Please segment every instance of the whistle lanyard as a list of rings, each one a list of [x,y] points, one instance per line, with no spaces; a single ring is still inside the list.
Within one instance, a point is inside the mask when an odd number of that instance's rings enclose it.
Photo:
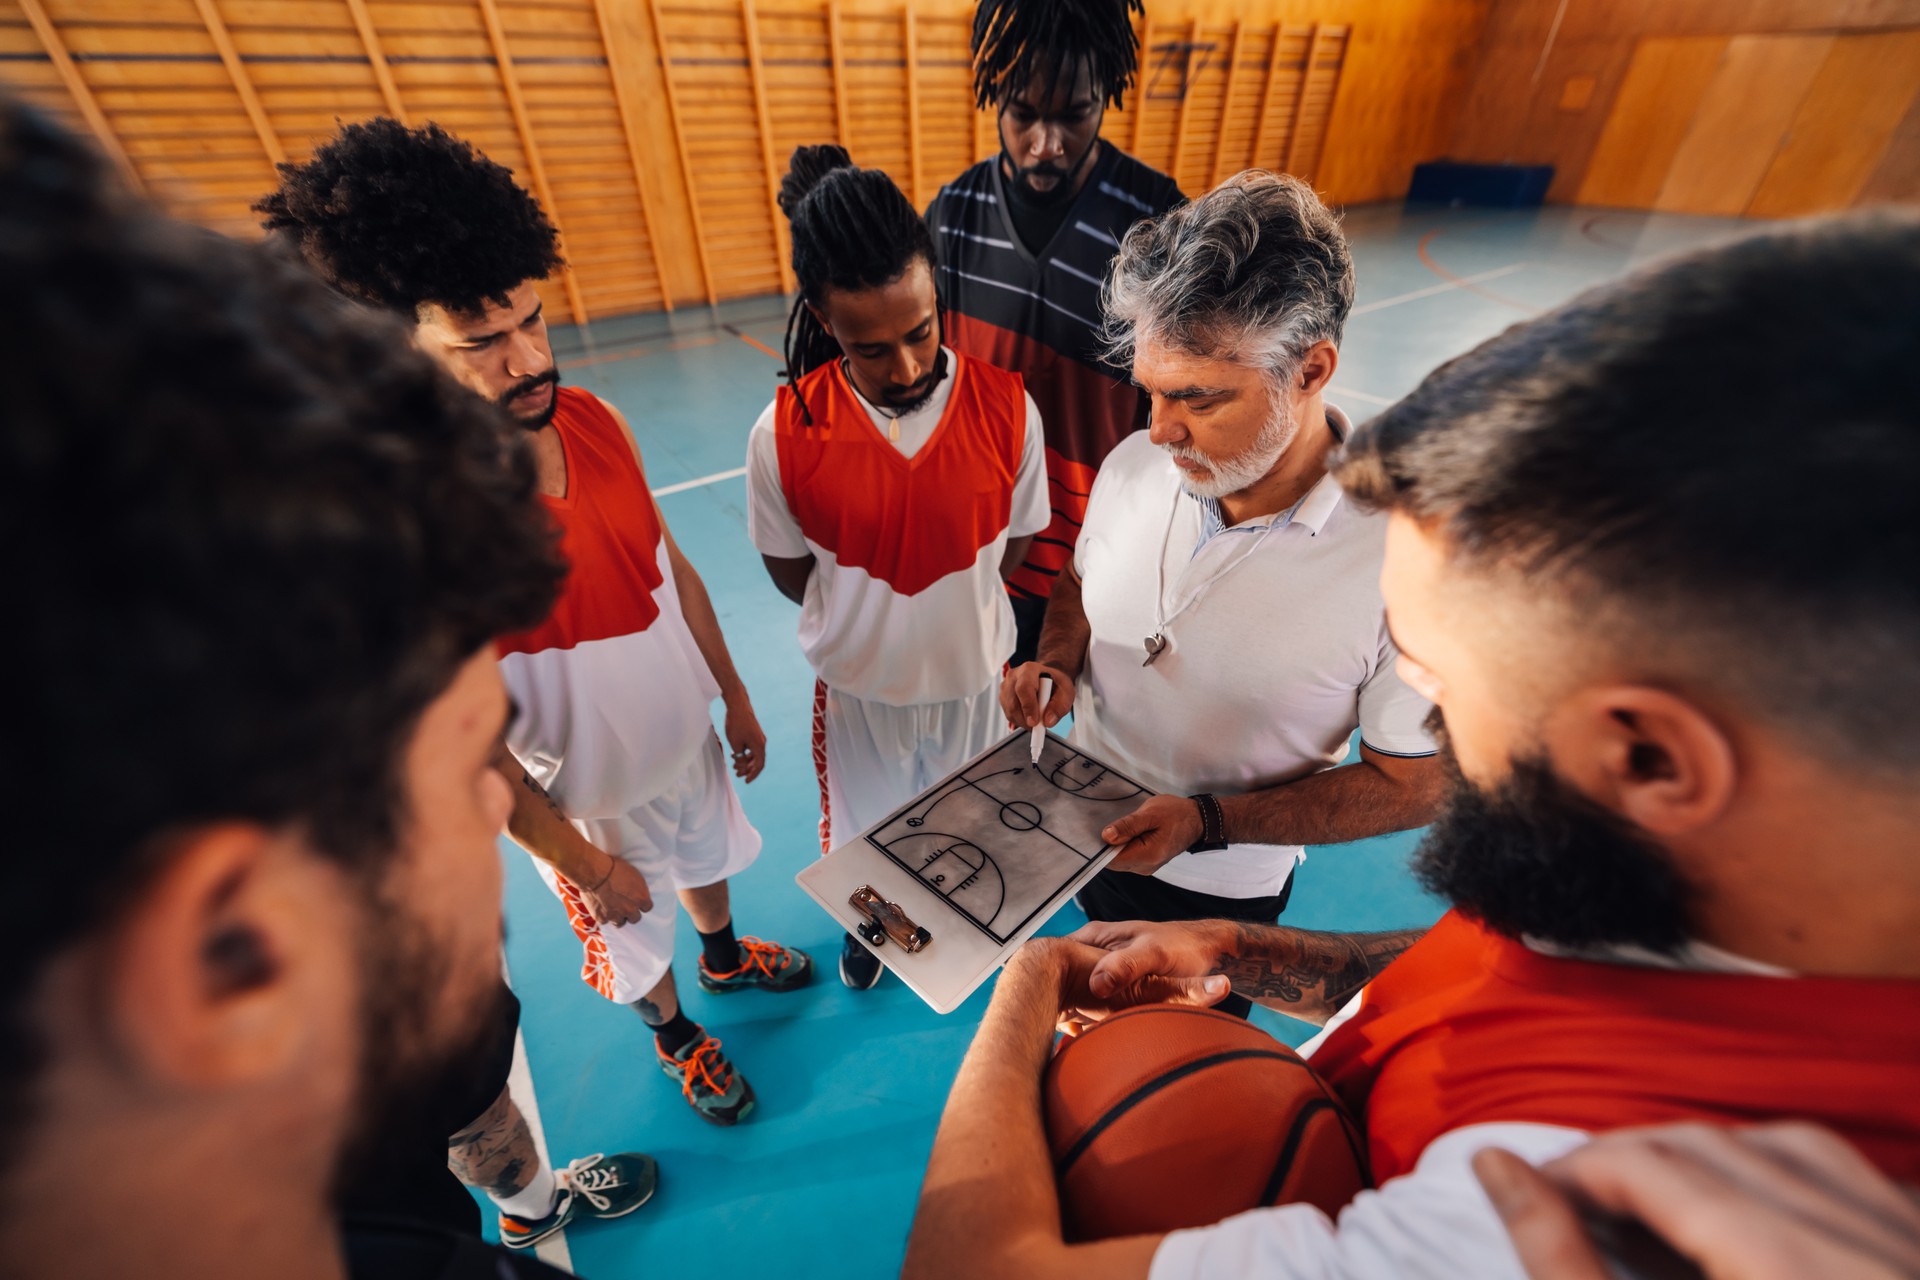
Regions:
[[[1170,614],[1166,612],[1165,564],[1170,547],[1172,529],[1185,491],[1176,487],[1163,534],[1163,538],[1156,565],[1156,593],[1154,601],[1155,632],[1143,641],[1146,656],[1142,666],[1150,666],[1168,647],[1167,631],[1171,623],[1196,604],[1219,581],[1254,554],[1275,531],[1288,526],[1305,499],[1305,494],[1283,513],[1277,516],[1261,531],[1247,538],[1251,545],[1203,580],[1181,605]]]

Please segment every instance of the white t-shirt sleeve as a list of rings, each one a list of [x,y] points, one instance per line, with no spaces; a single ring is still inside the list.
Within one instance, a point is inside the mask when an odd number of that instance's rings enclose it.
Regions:
[[[1040,412],[1030,394],[1025,394],[1026,418],[1023,444],[1010,513],[1009,538],[1019,538],[1043,532],[1051,523],[1051,507],[1045,463],[1044,428]]]
[[[777,443],[774,431],[775,403],[770,403],[750,432],[747,455],[748,530],[751,543],[765,556],[794,559],[809,555],[810,551],[800,527],[788,506],[780,479]]]
[[[1436,752],[1436,744],[1423,725],[1433,705],[1406,684],[1397,671],[1398,649],[1388,636],[1383,621],[1378,660],[1373,674],[1360,688],[1358,696],[1359,725],[1363,744],[1377,752],[1398,756],[1426,756]]]
[[[1151,1261],[1150,1280],[1244,1276],[1272,1280],[1453,1280],[1468,1275],[1480,1280],[1527,1280],[1505,1229],[1468,1164],[1476,1150],[1499,1145],[1536,1164],[1559,1156],[1588,1140],[1585,1133],[1570,1128],[1522,1123],[1472,1125],[1445,1135],[1428,1146],[1415,1169],[1376,1191],[1363,1192],[1340,1214],[1337,1225],[1316,1207],[1299,1205],[1249,1211],[1209,1227],[1172,1233],[1163,1240]]]
[[[1115,485],[1124,485],[1125,481],[1120,472],[1128,466],[1137,447],[1134,442],[1136,436],[1144,437],[1146,432],[1136,432],[1122,439],[1099,465],[1089,491],[1087,505],[1082,516],[1082,534],[1076,541],[1072,564],[1074,574],[1084,579],[1086,571],[1085,552],[1089,545],[1086,531],[1097,527],[1097,522],[1103,518],[1109,492]]]

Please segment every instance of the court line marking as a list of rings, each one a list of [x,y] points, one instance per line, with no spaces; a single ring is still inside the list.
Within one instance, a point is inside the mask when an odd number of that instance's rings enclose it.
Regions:
[[[1441,294],[1515,273],[1530,265],[1525,261],[1468,276],[1448,279],[1439,284],[1355,306],[1349,313],[1350,317],[1364,314],[1409,302]]]
[[[727,323],[720,326],[726,331],[745,343],[777,361],[783,361],[785,357],[779,352],[746,333],[731,323]]]
[[[527,1124],[539,1158],[548,1169],[554,1168],[547,1146],[522,1034],[517,1028],[508,1087]],[[564,1228],[533,1245],[535,1255],[549,1265],[568,1272],[574,1270]]]
[[[1399,403],[1396,400],[1345,386],[1333,386],[1325,393],[1328,400],[1351,399],[1385,407]]]
[[[741,467],[658,488],[651,491],[656,498],[705,486],[745,475],[747,468]]]
[[[513,1055],[509,1074],[508,1089],[526,1123],[539,1160],[550,1170],[553,1166],[546,1141],[521,1026],[516,1026]],[[571,1273],[572,1262],[564,1228],[532,1246],[535,1256],[552,1266]],[[500,956],[503,979],[511,989],[511,973],[504,947]]]
[[[1428,231],[1417,244],[1416,253],[1421,263],[1440,278],[1496,303],[1519,310],[1529,315],[1541,315],[1539,309],[1491,291],[1479,288],[1470,278],[1458,276],[1439,264],[1430,253],[1429,246],[1438,237],[1451,228],[1442,227]]]
[[[659,346],[642,346],[588,354],[566,358],[555,362],[560,369],[571,369],[642,357],[662,351],[674,351],[718,344],[722,339],[717,335],[706,335],[673,341]]]

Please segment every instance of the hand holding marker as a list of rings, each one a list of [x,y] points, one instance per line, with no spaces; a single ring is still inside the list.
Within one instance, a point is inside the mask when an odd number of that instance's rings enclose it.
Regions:
[[[1044,722],[1044,709],[1050,702],[1053,690],[1053,683],[1051,677],[1042,675],[1039,684],[1039,700],[1042,711],[1042,719],[1036,721],[1030,732],[1030,763],[1037,765],[1043,751],[1047,729]]]

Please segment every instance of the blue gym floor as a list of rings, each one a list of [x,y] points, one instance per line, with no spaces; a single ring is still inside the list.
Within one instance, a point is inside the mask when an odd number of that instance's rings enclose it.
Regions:
[[[523,852],[506,843],[510,976],[524,1003],[524,1035],[538,1119],[556,1165],[586,1153],[643,1149],[660,1161],[658,1196],[629,1219],[572,1227],[557,1260],[596,1280],[643,1276],[885,1277],[897,1273],[926,1158],[948,1087],[992,987],[983,988],[956,1013],[937,1017],[890,975],[871,993],[844,990],[834,973],[840,929],[795,886],[792,876],[817,855],[817,793],[809,746],[812,677],[794,638],[796,608],[775,592],[746,536],[743,464],[746,434],[774,391],[786,302],[770,297],[619,320],[554,334],[564,377],[616,403],[631,422],[672,532],[705,581],[769,739],[767,770],[742,796],[766,843],[759,862],[732,883],[737,929],[809,950],[822,970],[814,987],[790,995],[705,996],[690,981],[699,942],[689,926],[679,929],[681,992],[690,1014],[715,1034],[757,1091],[760,1104],[744,1124],[726,1131],[700,1121],[656,1067],[649,1032],[634,1012],[605,1002],[579,980],[580,946]],[[1371,206],[1347,212],[1359,289],[1331,399],[1359,422],[1413,388],[1432,367],[1516,322],[1654,257],[1738,233],[1741,221],[1561,208],[1497,213]],[[1305,927],[1373,929],[1430,923],[1439,910],[1406,873],[1412,833],[1310,851],[1286,920]],[[1283,1039],[1297,1044],[1311,1029],[1261,1010],[1255,1015]],[[1070,906],[1047,931],[1067,932],[1083,920]]]

